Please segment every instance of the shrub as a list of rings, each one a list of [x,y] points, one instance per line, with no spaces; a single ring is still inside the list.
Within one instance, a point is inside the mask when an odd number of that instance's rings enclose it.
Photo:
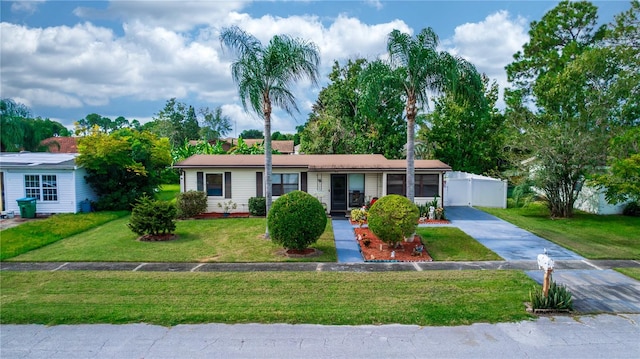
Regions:
[[[514,188],[512,194],[513,202],[513,206],[517,208],[524,207],[533,201],[535,197],[535,193],[532,188],[530,181],[525,181]]]
[[[623,211],[623,214],[627,216],[634,216],[639,217],[640,215],[640,204],[637,202],[629,202],[625,207]]]
[[[206,211],[208,206],[207,203],[207,196],[205,192],[201,191],[195,191],[191,191],[183,192],[178,194],[176,202],[177,214],[179,218],[190,218],[195,216]]]
[[[145,195],[139,199],[133,208],[128,227],[135,233],[139,235],[150,235],[155,236],[172,233],[176,227],[175,221],[177,212],[176,206],[168,202],[162,201],[154,201]]]
[[[562,310],[566,309],[571,310],[573,309],[572,294],[562,285],[558,285],[553,281],[551,281],[547,297],[545,297],[541,288],[535,287],[531,293],[530,291],[530,296],[531,304],[533,309],[558,309]]]
[[[305,192],[299,191],[293,191],[278,198],[273,204],[267,216],[267,221],[270,234],[274,242],[288,249],[301,250],[316,242],[325,230],[327,222],[326,214],[323,206],[316,198]]]
[[[417,226],[419,218],[418,207],[405,197],[398,195],[387,195],[376,201],[369,211],[368,218],[369,229],[382,240],[388,243],[389,245],[394,246],[405,238],[413,234]]]
[[[265,216],[266,214],[266,201],[265,197],[251,197],[248,202],[249,210],[250,214],[254,216]]]
[[[367,220],[367,216],[368,212],[365,208],[356,208],[351,210],[351,219],[356,222],[362,224]]]

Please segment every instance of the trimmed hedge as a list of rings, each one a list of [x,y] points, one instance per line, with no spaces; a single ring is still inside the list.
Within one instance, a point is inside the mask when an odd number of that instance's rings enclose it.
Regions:
[[[411,236],[416,230],[419,218],[419,212],[417,207],[410,200],[403,196],[391,194],[381,198],[373,204],[368,213],[368,226],[371,231],[382,240],[394,247],[399,242],[403,241],[405,237]]]
[[[171,234],[176,228],[175,222],[177,209],[172,203],[161,201],[156,201],[151,199],[145,195],[139,199],[133,208],[128,226],[133,232],[139,235],[154,235]]]
[[[323,206],[316,198],[305,192],[301,191],[293,191],[278,198],[273,204],[267,216],[268,229],[273,242],[281,245],[285,248],[290,249],[301,250],[316,242],[325,230],[327,222],[327,217]]]
[[[195,191],[191,190],[183,193],[179,193],[176,200],[177,214],[179,218],[190,218],[202,213],[206,211],[208,206],[207,201],[207,196],[205,192],[201,191]]]
[[[265,216],[266,214],[266,201],[265,197],[251,197],[248,202],[249,210],[250,214],[254,216]]]

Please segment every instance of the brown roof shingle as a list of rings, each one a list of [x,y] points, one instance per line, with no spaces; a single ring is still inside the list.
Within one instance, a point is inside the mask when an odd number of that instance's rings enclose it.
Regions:
[[[398,170],[406,170],[406,160],[388,160],[383,155],[375,154],[332,154],[328,155],[272,155],[273,168],[306,168],[310,171],[338,171],[357,170],[361,171]],[[264,166],[264,155],[195,155],[175,164],[174,167],[179,168],[259,168]],[[415,166],[416,170],[437,170],[448,171],[452,168],[439,160],[415,160]]]
[[[51,137],[41,141],[39,145],[48,147],[48,152],[55,153],[78,153],[77,146],[77,137]]]

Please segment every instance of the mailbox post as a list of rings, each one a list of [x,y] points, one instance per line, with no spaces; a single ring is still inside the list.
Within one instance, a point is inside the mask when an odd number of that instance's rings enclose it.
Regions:
[[[539,269],[543,269],[545,271],[544,275],[543,284],[543,293],[546,299],[548,295],[551,279],[551,274],[553,270],[554,266],[554,262],[546,253],[546,248],[544,254],[539,254],[537,258]]]

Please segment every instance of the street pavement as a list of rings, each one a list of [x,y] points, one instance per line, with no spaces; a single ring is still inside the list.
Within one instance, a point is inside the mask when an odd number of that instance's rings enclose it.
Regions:
[[[205,324],[165,327],[143,324],[113,325],[68,325],[54,326],[30,325],[0,325],[0,356],[4,359],[63,359],[191,358],[462,358],[640,358],[640,314],[605,315],[573,317],[565,316],[543,317],[533,321],[491,324],[482,323],[465,326],[443,327],[424,327],[407,325],[357,326],[336,326],[271,324]]]

